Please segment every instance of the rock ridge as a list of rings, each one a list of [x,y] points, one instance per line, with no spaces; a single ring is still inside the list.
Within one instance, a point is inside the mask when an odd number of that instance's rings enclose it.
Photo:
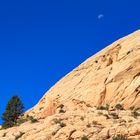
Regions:
[[[115,137],[127,137],[128,140],[140,140],[140,133],[139,129],[140,125],[140,57],[140,30],[120,39],[107,47],[88,59],[59,81],[50,89],[34,107],[26,112],[21,118],[26,120],[24,123],[9,129],[4,130],[0,130],[0,140],[69,140],[79,140],[83,137],[87,138],[91,140],[111,140]],[[38,120],[34,122],[25,119],[27,116],[32,116]],[[118,104],[118,105],[123,107],[122,111],[114,107]]]

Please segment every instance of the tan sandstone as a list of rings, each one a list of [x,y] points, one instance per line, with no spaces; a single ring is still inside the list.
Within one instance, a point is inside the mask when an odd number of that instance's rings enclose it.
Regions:
[[[28,115],[37,118],[39,122],[32,123],[28,121],[18,126],[8,129],[4,130],[0,130],[0,140],[68,140],[77,140],[84,136],[88,137],[89,139],[98,140],[112,139],[112,137],[118,134],[122,134],[127,136],[129,140],[134,139],[140,139],[140,117],[134,118],[132,115],[132,111],[129,110],[130,107],[134,106],[135,108],[140,107],[140,32],[139,30],[115,42],[104,49],[87,60],[63,78],[50,89],[42,98],[37,105],[25,113],[24,118]],[[113,108],[118,103],[123,105],[125,109],[124,111],[118,111]],[[103,106],[109,104],[110,108],[108,111],[102,110],[97,110],[97,107]],[[119,117],[119,119],[114,119],[111,115],[111,113],[116,113]]]

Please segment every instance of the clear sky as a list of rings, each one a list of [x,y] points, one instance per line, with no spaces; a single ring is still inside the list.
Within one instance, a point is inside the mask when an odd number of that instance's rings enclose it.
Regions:
[[[35,105],[48,89],[58,81],[62,77],[86,59],[94,54],[117,39],[130,33],[140,28],[140,0],[43,0],[31,0],[1,0],[0,3],[0,115],[4,111],[6,103],[14,95],[19,95],[23,101],[27,109]]]

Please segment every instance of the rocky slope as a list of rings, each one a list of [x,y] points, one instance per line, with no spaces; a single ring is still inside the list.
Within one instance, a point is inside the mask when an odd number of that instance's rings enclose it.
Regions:
[[[111,140],[115,136],[121,133],[123,137],[127,136],[129,140],[140,140],[140,133],[139,128],[140,124],[139,111],[138,107],[140,107],[140,30],[133,33],[115,42],[100,52],[90,58],[83,63],[67,75],[48,91],[35,107],[31,109],[24,114],[24,120],[28,116],[32,116],[38,120],[37,122],[31,121],[27,121],[16,127],[5,130],[0,130],[0,140],[51,140],[76,140],[84,138],[88,138],[92,140],[104,140],[108,139]],[[118,111],[114,107],[117,103],[123,106],[125,110]],[[109,109],[103,108],[107,103],[109,105]],[[133,106],[135,109],[131,110]]]
[[[55,113],[55,108],[60,104],[65,104],[66,110],[77,110],[77,105],[81,104],[85,104],[91,107],[109,103],[109,104],[113,105],[119,102],[124,104],[125,108],[128,108],[132,106],[140,106],[140,84],[139,86],[140,80],[140,30],[130,35],[117,41],[100,52],[90,58],[58,82],[55,86],[50,89],[40,101],[30,112],[32,114],[46,115],[49,115],[46,113]],[[52,112],[48,112],[51,108]]]

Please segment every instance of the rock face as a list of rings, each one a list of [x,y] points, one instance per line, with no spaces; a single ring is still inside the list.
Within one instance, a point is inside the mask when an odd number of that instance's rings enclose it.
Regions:
[[[139,117],[132,116],[132,111],[128,110],[131,106],[136,108],[140,107],[140,31],[135,32],[115,42],[100,52],[90,58],[83,63],[67,75],[62,79],[47,92],[37,105],[25,113],[24,116],[32,116],[38,119],[38,122],[32,124],[28,121],[16,127],[5,130],[0,130],[0,140],[45,140],[77,140],[83,137],[87,137],[93,140],[101,140],[112,139],[113,136],[120,134],[127,136],[129,140],[140,140],[140,133],[139,129],[140,125],[140,121]],[[118,103],[122,105],[126,111],[121,111],[118,115],[118,111],[111,113],[112,108]],[[97,110],[97,107],[103,106],[107,104],[110,106],[109,111],[101,111]],[[113,117],[113,113],[117,115],[118,117],[114,119]]]
[[[90,107],[106,104],[116,105],[114,104],[119,103],[123,103],[126,109],[132,106],[140,107],[140,48],[140,31],[137,31],[132,34],[117,41],[100,52],[90,58],[62,79],[53,87],[49,90],[35,107],[31,110],[29,112],[33,114],[37,114],[42,115],[43,111],[45,116],[47,107],[54,109],[60,104],[65,104],[66,110],[76,110],[82,104],[81,108],[92,106]]]

